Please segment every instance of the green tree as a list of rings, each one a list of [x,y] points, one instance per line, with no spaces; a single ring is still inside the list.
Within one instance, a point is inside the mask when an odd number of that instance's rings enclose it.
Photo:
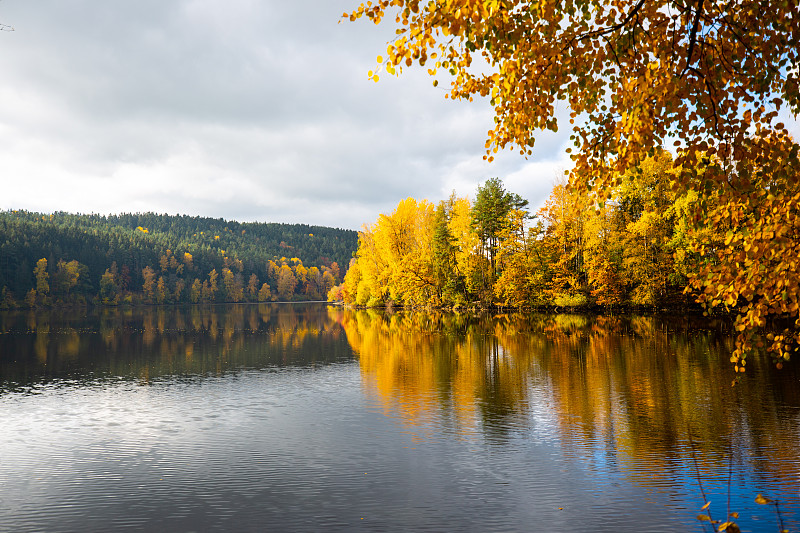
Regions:
[[[488,259],[492,270],[492,276],[496,275],[496,257],[500,242],[500,234],[506,227],[509,212],[513,210],[523,210],[528,206],[528,201],[523,199],[517,194],[507,192],[504,188],[502,181],[498,178],[490,178],[478,189],[475,201],[472,207],[472,224],[480,240],[481,248]]]
[[[448,225],[449,221],[448,205],[444,202],[440,202],[435,211],[433,240],[432,241],[432,251],[433,273],[437,290],[437,297],[440,304],[449,305],[465,303],[465,285],[463,277],[457,270],[456,248],[455,239],[451,233]],[[453,199],[451,197],[450,206]]]
[[[102,303],[112,305],[118,303],[118,295],[119,289],[114,276],[110,269],[106,269],[100,280],[100,291],[99,296]]]

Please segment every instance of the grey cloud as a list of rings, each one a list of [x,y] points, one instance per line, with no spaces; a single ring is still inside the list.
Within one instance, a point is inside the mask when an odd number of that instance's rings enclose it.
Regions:
[[[0,72],[4,72],[4,86],[0,88],[0,158],[10,163],[2,180],[14,180],[0,208],[111,212],[152,210],[234,218],[301,222],[358,228],[409,195],[436,201],[448,195],[451,182],[467,187],[495,175],[525,175],[526,161],[517,155],[492,166],[478,164],[492,113],[486,102],[465,103],[445,100],[443,88],[433,88],[426,73],[411,69],[398,79],[389,77],[374,85],[365,76],[391,36],[391,29],[364,22],[338,24],[340,15],[358,4],[349,0],[269,1],[179,1],[95,2],[72,0],[6,0],[0,3],[0,19],[17,27],[13,34],[0,34]],[[562,149],[563,135],[538,140],[536,160],[555,160]],[[80,195],[67,190],[78,183],[87,189]]]

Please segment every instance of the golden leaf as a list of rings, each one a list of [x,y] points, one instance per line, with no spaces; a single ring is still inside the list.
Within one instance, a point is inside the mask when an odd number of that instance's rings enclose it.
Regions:
[[[763,495],[759,493],[756,497],[755,499],[755,503],[762,505],[773,503],[773,500],[770,499],[763,496]]]

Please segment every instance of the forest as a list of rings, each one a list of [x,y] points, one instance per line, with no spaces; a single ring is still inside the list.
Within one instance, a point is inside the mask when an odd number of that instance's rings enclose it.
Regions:
[[[2,211],[0,219],[0,307],[35,307],[92,303],[106,305],[145,303],[175,303],[320,300],[344,275],[358,241],[355,231],[299,224],[242,223],[220,219],[148,213],[110,215],[55,213],[47,214],[24,211]]]
[[[531,240],[522,223],[506,222],[506,238],[478,231],[482,253],[460,257],[459,269],[468,290],[505,301],[528,300],[527,287],[547,287],[550,300],[645,301],[663,298],[682,282],[705,311],[733,314],[737,340],[731,359],[737,372],[744,371],[748,352],[768,351],[779,366],[800,350],[800,145],[792,136],[800,110],[800,19],[796,2],[764,3],[750,0],[736,2],[619,0],[614,2],[461,0],[421,3],[416,0],[375,0],[342,14],[342,20],[366,20],[395,33],[366,76],[376,82],[385,74],[398,76],[411,67],[427,72],[438,87],[440,78],[450,80],[443,97],[463,101],[483,100],[492,110],[483,158],[491,162],[505,148],[532,158],[538,134],[566,127],[571,132],[565,151],[569,156],[568,185],[555,193],[540,219],[543,238]],[[399,296],[421,301],[425,296],[415,294],[423,279],[406,288],[384,275],[372,280],[373,263],[388,255],[369,251],[382,245],[379,233],[412,206],[410,201],[388,219],[377,221],[374,246],[367,231],[362,241],[358,267],[343,288],[363,287],[361,295],[344,295],[359,302]],[[634,217],[636,206],[625,206],[625,177],[640,171],[664,149],[672,154],[669,185],[661,204]],[[418,209],[439,221],[434,255],[448,249],[445,225],[458,241],[457,226],[470,220],[457,210],[470,210],[453,200],[453,213],[424,204]],[[545,217],[573,202],[590,202],[580,219],[564,220],[564,234],[554,242]],[[642,255],[619,256],[614,239],[596,236],[618,233],[625,223],[624,239],[629,239]],[[644,244],[668,210],[677,224],[670,230],[659,228],[661,243]],[[459,260],[459,244],[449,256],[438,259],[431,275],[448,270],[437,266]],[[539,266],[523,277],[502,275],[532,263]],[[652,254],[664,251],[664,264],[651,262]],[[556,242],[563,248],[557,258],[549,244]],[[402,248],[391,253],[405,258]],[[478,286],[472,273],[482,276]],[[364,281],[355,282],[362,269]]]
[[[555,185],[543,208],[531,214],[527,200],[506,190],[501,179],[491,178],[478,188],[474,200],[453,196],[437,204],[412,198],[403,199],[391,214],[383,214],[360,232],[358,250],[343,281],[328,293],[329,300],[359,306],[394,306],[440,308],[596,308],[617,309],[634,307],[661,310],[686,310],[727,315],[736,319],[735,328],[743,332],[741,314],[754,299],[752,295],[739,296],[719,279],[734,260],[740,276],[746,267],[782,271],[790,279],[796,275],[784,258],[765,254],[765,245],[781,235],[757,228],[778,213],[768,210],[745,217],[722,195],[710,190],[702,196],[696,191],[675,188],[676,170],[672,154],[662,149],[619,177],[618,184],[602,195],[564,183]],[[753,342],[777,342],[784,353],[793,346],[790,326],[782,332],[768,334]],[[776,299],[790,311],[792,303],[785,295],[791,280],[778,284],[783,290]],[[747,236],[751,242],[739,244],[736,258],[730,257],[730,242]],[[700,207],[714,218],[696,216]],[[770,326],[780,325],[780,316]]]
[[[562,184],[556,185],[543,208],[531,214],[526,200],[506,190],[500,178],[488,179],[477,191],[474,202],[454,196],[435,205],[426,200],[405,199],[388,215],[384,215],[361,232],[358,251],[342,284],[331,291],[329,298],[360,306],[494,307],[535,308],[545,307],[570,308],[593,306],[614,307],[685,308],[695,302],[685,289],[689,281],[696,278],[706,259],[699,252],[697,243],[708,242],[704,230],[689,217],[696,195],[675,193],[671,191],[672,156],[663,151],[623,177],[622,182],[600,209],[594,196]]]

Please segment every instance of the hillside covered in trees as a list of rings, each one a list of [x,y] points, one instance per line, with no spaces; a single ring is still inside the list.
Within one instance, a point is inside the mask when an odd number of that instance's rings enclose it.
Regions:
[[[321,299],[344,274],[358,240],[355,231],[297,224],[242,223],[220,219],[148,213],[104,216],[61,213],[46,214],[23,211],[0,211],[0,305],[7,307],[96,302],[105,304],[134,303],[176,303],[181,302],[305,300]]]

